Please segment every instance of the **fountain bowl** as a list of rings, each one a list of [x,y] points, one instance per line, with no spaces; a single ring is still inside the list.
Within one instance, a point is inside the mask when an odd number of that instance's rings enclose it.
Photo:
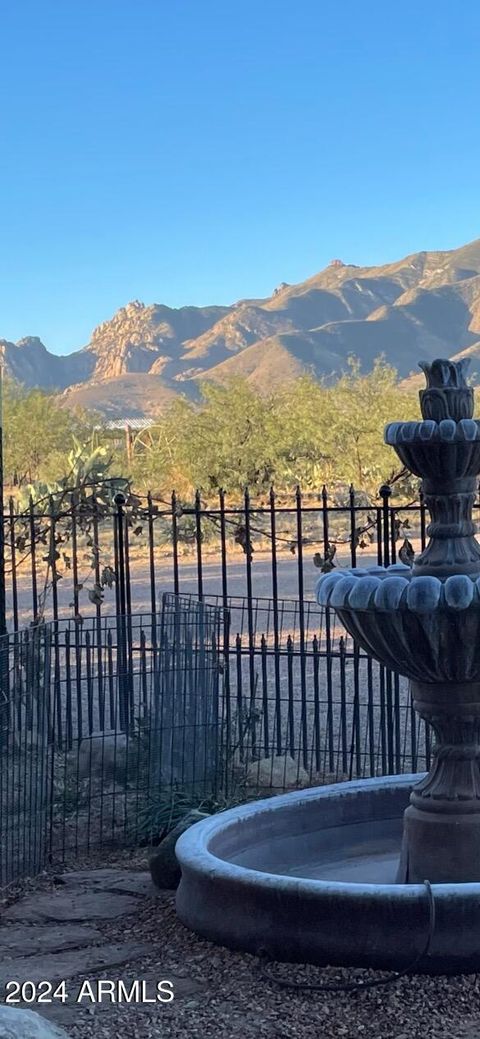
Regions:
[[[288,793],[227,810],[193,826],[178,840],[175,851],[183,873],[177,895],[177,912],[184,925],[206,938],[235,950],[266,955],[278,961],[400,970],[407,968],[425,947],[429,931],[430,914],[427,888],[422,884],[395,884],[400,852],[403,817],[413,787],[422,776],[406,775],[349,782]],[[480,883],[432,884],[435,907],[435,928],[428,956],[415,967],[417,972],[436,974],[468,973],[480,971]]]

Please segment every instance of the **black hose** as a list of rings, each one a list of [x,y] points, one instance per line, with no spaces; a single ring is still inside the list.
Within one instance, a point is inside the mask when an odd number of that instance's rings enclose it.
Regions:
[[[424,884],[427,893],[429,912],[428,934],[424,947],[407,966],[400,971],[391,973],[386,977],[342,983],[314,983],[289,980],[278,977],[267,968],[277,961],[271,959],[265,949],[260,949],[258,953],[260,960],[260,973],[264,979],[282,988],[286,988],[319,992],[345,992],[363,990],[394,983],[406,975],[413,973],[420,963],[429,953],[435,931],[436,915],[436,910],[434,898],[430,882],[425,879]]]

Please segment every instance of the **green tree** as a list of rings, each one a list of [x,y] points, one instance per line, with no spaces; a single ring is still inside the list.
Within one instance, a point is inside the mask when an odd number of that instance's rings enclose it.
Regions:
[[[133,476],[137,482],[167,491],[173,487],[181,494],[189,495],[197,488],[206,493],[218,491],[222,486],[232,493],[240,493],[246,485],[258,490],[269,485],[275,474],[276,446],[269,427],[271,413],[274,407],[274,399],[261,397],[245,380],[235,379],[226,386],[209,383],[202,385],[202,402],[200,406],[184,400],[175,403],[150,433],[150,446],[141,449],[134,462]]]
[[[197,488],[207,495],[223,487],[230,495],[238,495],[247,484],[254,493],[263,493],[272,482],[280,490],[289,490],[299,483],[305,490],[318,491],[324,483],[331,487],[351,484],[371,498],[376,497],[380,484],[388,480],[399,467],[393,451],[382,442],[385,423],[399,415],[407,419],[420,416],[416,396],[399,388],[396,371],[379,358],[370,373],[362,374],[358,362],[352,358],[347,373],[333,385],[305,376],[272,394],[259,394],[246,380],[234,379],[226,385],[203,384],[201,404],[178,400],[149,433],[148,446],[141,447],[135,454],[133,475],[136,482],[167,493],[174,487],[182,496],[189,496]],[[412,493],[412,487],[403,486],[404,493]]]
[[[55,397],[37,389],[26,391],[7,379],[4,389],[3,421],[4,433],[4,463],[5,479],[7,483],[32,483],[38,480],[51,481],[66,475],[67,459],[75,438],[84,442],[91,437],[94,421],[92,417],[60,407]]]

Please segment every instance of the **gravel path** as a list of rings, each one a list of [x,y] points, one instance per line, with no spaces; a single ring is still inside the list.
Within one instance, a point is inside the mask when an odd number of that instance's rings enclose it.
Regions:
[[[365,1036],[398,1039],[456,1039],[469,1034],[472,1038],[480,1033],[480,987],[476,976],[448,980],[424,978],[405,979],[383,990],[373,990],[360,995],[310,993],[280,990],[260,978],[257,960],[251,956],[235,954],[216,947],[189,934],[176,920],[173,896],[157,906],[155,915],[146,908],[135,922],[135,937],[152,943],[152,955],[135,967],[137,977],[171,973],[198,983],[199,991],[186,999],[179,998],[170,1006],[161,1006],[153,1017],[138,1008],[109,1013],[108,1024],[95,1023],[95,1036],[111,1039],[118,1034],[133,1039],[145,1039],[159,1035],[164,1039],[192,1039],[196,1035],[233,1039],[315,1039],[319,1036]],[[317,980],[318,972],[304,968],[281,966],[282,977]],[[87,1039],[91,1034],[91,1021],[77,1026],[70,1033],[78,1039]],[[329,969],[324,975],[327,980],[353,976],[352,972]]]
[[[395,984],[357,994],[328,994],[283,990],[262,979],[255,957],[230,952],[190,934],[176,919],[173,892],[154,893],[145,886],[145,879],[135,870],[125,879],[125,858],[119,860],[117,881],[108,881],[109,895],[103,877],[91,873],[80,881],[88,886],[83,895],[78,892],[78,880],[71,885],[44,877],[28,885],[26,898],[3,908],[4,942],[22,945],[22,926],[33,935],[29,909],[33,904],[38,918],[50,916],[50,925],[37,923],[36,946],[42,939],[53,948],[56,934],[70,926],[73,945],[80,943],[82,927],[95,928],[96,935],[88,949],[71,949],[72,941],[56,953],[44,952],[39,958],[30,947],[22,960],[12,961],[12,971],[23,961],[24,977],[38,969],[60,976],[64,966],[70,970],[69,993],[78,992],[84,978],[122,980],[128,987],[134,979],[144,980],[151,996],[156,981],[171,979],[176,997],[171,1004],[105,1004],[80,1008],[72,999],[67,1005],[48,1008],[33,1007],[63,1026],[72,1039],[205,1039],[306,1039],[367,1036],[376,1039],[477,1039],[480,1034],[480,977],[475,975],[449,979],[418,976],[399,980]],[[277,964],[276,971],[289,979],[319,981],[317,969]],[[321,981],[352,980],[357,972],[329,968],[321,974]],[[86,922],[79,907],[82,897],[90,907],[97,897],[97,916]],[[5,976],[9,965],[2,950],[0,973]],[[118,890],[115,912],[112,907],[112,887]],[[84,963],[84,973],[74,968],[75,958]],[[121,898],[127,898],[125,915],[120,915]],[[136,864],[145,870],[145,859],[138,855]],[[137,887],[135,907],[127,905]]]
[[[160,963],[162,975],[167,976],[170,969],[198,982],[199,990],[196,995],[159,1009],[155,1018],[136,1009],[129,1014],[112,1012],[104,1031],[96,1025],[95,1036],[111,1039],[118,1034],[134,1039],[147,1039],[158,1035],[170,1039],[192,1039],[196,1035],[232,1039],[305,1039],[340,1036],[390,1037],[394,1039],[459,1039],[463,1036],[477,1036],[480,1031],[480,988],[477,978],[439,979],[417,978],[403,980],[383,990],[372,990],[361,995],[312,993],[278,990],[260,977],[258,963],[254,957],[231,953],[190,935],[177,921],[173,898],[167,898],[154,915],[147,910],[142,913],[135,928],[135,936],[152,941],[153,953],[148,960],[136,964],[137,975],[150,974]],[[282,966],[283,977],[317,981],[318,970]],[[353,977],[352,971],[329,969],[323,974],[327,981]],[[78,1039],[88,1039],[90,1025],[78,1024],[71,1034]]]
[[[147,1039],[158,1035],[165,1039],[192,1039],[196,1035],[221,1039],[316,1039],[320,1036],[364,1036],[395,1039],[472,1039],[480,1034],[480,986],[476,976],[453,979],[408,978],[384,989],[372,990],[361,995],[310,993],[280,990],[261,979],[255,957],[228,952],[190,935],[176,920],[172,895],[158,906],[155,914],[146,908],[135,923],[135,936],[152,943],[152,955],[136,966],[137,977],[160,970],[163,977],[171,971],[198,983],[200,991],[186,999],[178,999],[170,1006],[161,1007],[153,1018],[136,1008],[128,1014],[111,1012],[104,1031],[95,1027],[95,1036],[111,1039],[118,1034],[133,1039]],[[289,979],[318,980],[318,970],[283,966],[278,970]],[[326,981],[354,977],[353,972],[330,969],[323,973]],[[71,1032],[75,1039],[85,1039],[92,1034],[88,1027],[79,1023]]]

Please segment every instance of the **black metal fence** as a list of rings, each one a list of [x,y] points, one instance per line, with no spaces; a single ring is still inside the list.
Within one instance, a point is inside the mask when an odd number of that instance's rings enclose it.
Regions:
[[[231,504],[221,492],[217,501],[206,503],[198,492],[191,504],[180,501],[174,493],[169,503],[148,496],[117,500],[116,506],[102,503],[94,496],[83,502],[64,494],[62,500],[31,506],[27,512],[18,515],[12,499],[3,523],[6,558],[5,576],[8,625],[12,631],[41,617],[46,620],[108,614],[156,613],[164,591],[195,595],[200,599],[212,594],[222,597],[225,609],[230,597],[304,601],[313,598],[315,580],[322,567],[394,562],[406,534],[417,549],[425,546],[427,515],[424,503],[394,504],[389,487],[384,486],[377,503],[372,504],[352,489],[334,497],[324,488],[320,495],[296,493],[278,498],[273,491],[267,497],[252,499],[246,491],[243,501]]]
[[[422,769],[430,763],[430,734],[413,714],[407,682],[370,660],[340,628],[333,613],[316,606],[313,589],[320,572],[339,566],[394,562],[402,544],[407,554],[426,545],[426,511],[422,502],[399,507],[384,486],[378,505],[371,506],[351,489],[343,499],[297,494],[279,502],[272,491],[267,499],[230,504],[221,493],[215,506],[204,503],[198,493],[190,506],[174,497],[168,505],[149,497],[108,505],[72,501],[17,516],[12,502],[5,520],[7,603],[12,634],[4,636],[0,651],[0,884],[42,867],[41,862],[66,860],[113,844],[154,840],[182,806],[205,801],[214,806],[300,785]]]
[[[215,607],[166,595],[160,614],[131,618],[130,641],[126,664],[119,634],[122,626],[106,622],[100,630],[91,622],[80,628],[70,622],[40,625],[1,639],[0,786],[0,888],[13,880],[38,872],[48,862],[58,862],[108,846],[148,842],[158,834],[158,811],[171,804],[177,793],[197,800],[215,796],[222,781],[222,716],[219,651],[222,612]]]
[[[165,593],[159,613],[121,617],[40,624],[3,639],[0,656],[2,682],[0,796],[0,886],[27,873],[37,872],[47,862],[60,863],[110,847],[158,840],[177,812],[201,803],[215,807],[281,790],[342,779],[424,769],[430,758],[429,733],[413,714],[407,683],[376,664],[345,639],[328,616],[313,603],[303,604],[300,626],[298,601],[230,599],[225,611],[222,598],[207,602]],[[260,633],[250,638],[251,622]]]

